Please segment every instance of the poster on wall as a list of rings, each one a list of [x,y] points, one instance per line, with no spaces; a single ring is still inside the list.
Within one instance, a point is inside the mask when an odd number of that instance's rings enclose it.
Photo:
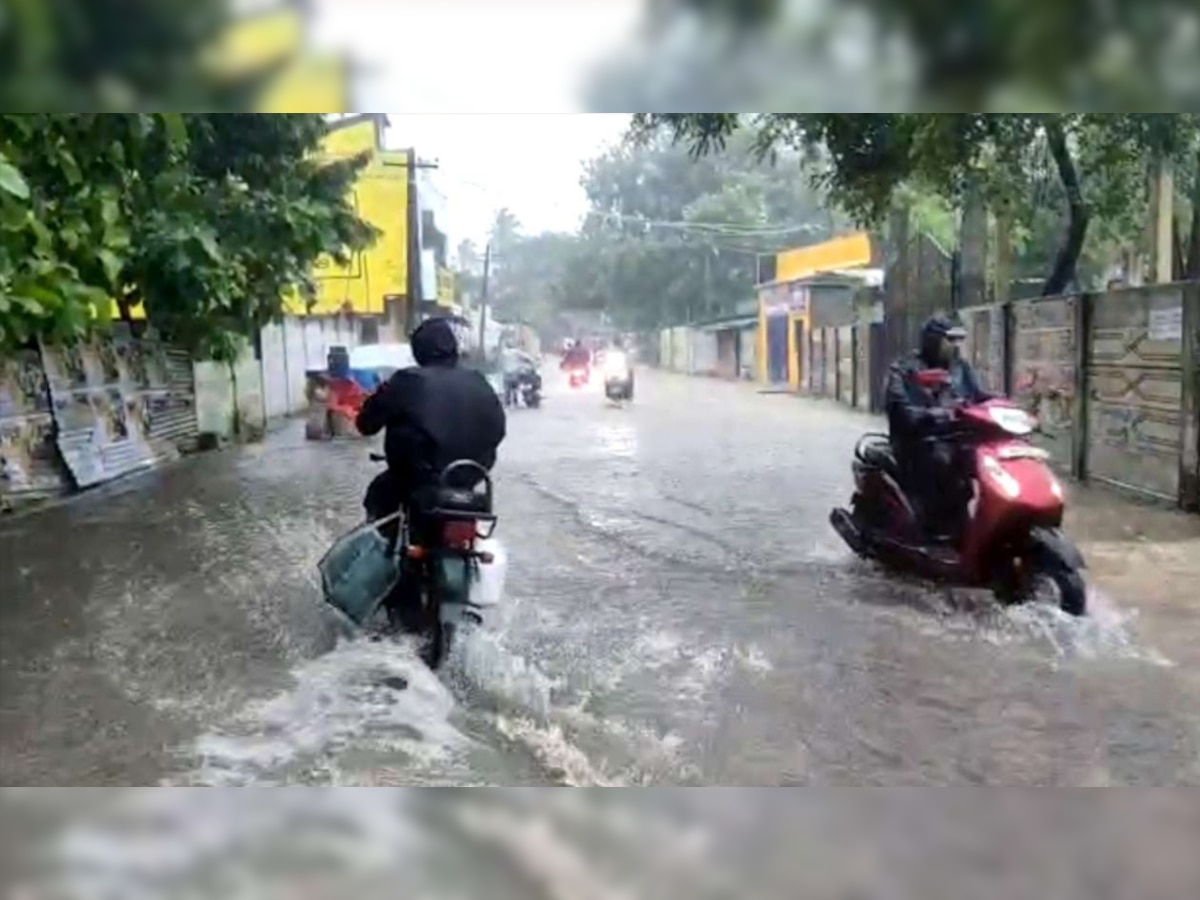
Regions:
[[[55,444],[55,427],[40,358],[36,349],[18,352],[0,360],[0,509],[13,506],[18,498],[31,499],[57,495],[66,491],[69,483]]]
[[[134,339],[127,332],[61,347],[42,347],[42,357],[57,430],[57,445],[68,468],[79,487],[91,486],[152,464],[159,455],[151,442],[154,418],[173,409],[164,347],[156,341]]]
[[[1149,320],[1148,335],[1151,340],[1172,341],[1178,341],[1182,339],[1183,329],[1183,309],[1182,304],[1173,308],[1159,309],[1150,309],[1149,314]]]

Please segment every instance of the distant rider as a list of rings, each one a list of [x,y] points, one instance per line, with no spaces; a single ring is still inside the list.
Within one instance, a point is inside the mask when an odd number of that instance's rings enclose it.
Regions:
[[[953,427],[959,405],[982,403],[993,396],[984,390],[973,368],[960,357],[965,331],[956,316],[937,315],[928,320],[921,329],[921,347],[908,358],[896,362],[890,369],[886,389],[886,403],[891,442],[905,480],[905,487],[920,506],[926,526],[936,537],[953,540],[960,534],[963,516],[970,498],[970,484],[961,465],[957,445],[950,439],[938,440]],[[921,384],[918,374],[933,369],[946,371],[947,380],[943,388]]]
[[[533,380],[537,372],[537,364],[533,357],[511,343],[506,343],[501,352],[501,365],[504,382],[505,405],[515,405],[522,384],[527,380]]]
[[[441,473],[452,461],[471,460],[490,470],[495,465],[497,449],[506,435],[506,416],[496,393],[481,372],[458,366],[459,356],[456,337],[448,321],[438,318],[425,321],[411,336],[411,346],[417,366],[399,370],[364,402],[356,422],[358,430],[367,437],[386,429],[385,446],[388,468],[370,484],[364,502],[369,520],[381,518],[420,501],[419,492],[435,486]],[[464,484],[453,487],[474,487]]]
[[[562,368],[569,370],[582,368],[585,369],[589,367],[591,363],[591,355],[586,346],[582,341],[576,341],[568,351],[563,361]]]

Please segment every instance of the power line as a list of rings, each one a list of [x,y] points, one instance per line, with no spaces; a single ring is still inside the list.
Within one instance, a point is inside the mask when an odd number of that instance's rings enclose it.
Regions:
[[[584,218],[598,218],[606,221],[644,225],[648,227],[687,231],[708,232],[734,237],[774,237],[807,232],[826,231],[826,225],[810,223],[797,223],[785,225],[756,227],[734,222],[701,222],[682,220],[657,220],[638,214],[623,214],[611,211],[585,210],[580,216]],[[477,182],[457,176],[452,176],[453,180],[495,198],[494,190]],[[563,202],[559,201],[551,204],[560,208]]]

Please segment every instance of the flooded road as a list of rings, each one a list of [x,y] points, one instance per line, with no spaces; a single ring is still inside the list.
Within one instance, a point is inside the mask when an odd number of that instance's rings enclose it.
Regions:
[[[306,444],[298,422],[256,446],[209,454],[36,514],[0,523],[0,783],[11,785],[941,785],[1200,785],[1200,606],[1183,586],[1200,571],[1200,528],[1194,518],[1131,510],[1093,492],[1076,492],[1083,513],[1075,523],[1097,574],[1096,616],[1076,623],[1049,609],[998,610],[984,597],[898,581],[851,557],[827,524],[828,509],[846,498],[852,445],[871,420],[822,403],[758,394],[746,386],[642,373],[635,403],[612,408],[598,396],[552,389],[543,410],[513,412],[497,478],[498,533],[510,554],[507,599],[499,628],[467,645],[441,680],[420,665],[410,647],[353,638],[321,604],[314,566],[334,537],[357,521],[361,494],[374,472],[365,443]]]

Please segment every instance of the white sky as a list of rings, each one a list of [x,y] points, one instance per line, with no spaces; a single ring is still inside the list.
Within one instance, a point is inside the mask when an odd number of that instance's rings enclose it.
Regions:
[[[622,135],[628,116],[580,114],[579,88],[587,69],[628,42],[641,12],[641,0],[318,0],[318,17],[312,34],[319,47],[349,51],[361,68],[356,107],[361,111],[388,111],[391,123],[387,141],[390,147],[415,147],[421,159],[437,159],[441,167],[434,177],[446,196],[446,227],[452,248],[464,237],[481,240],[498,208],[508,206],[530,232],[574,229],[586,205],[579,183],[582,162]]]

